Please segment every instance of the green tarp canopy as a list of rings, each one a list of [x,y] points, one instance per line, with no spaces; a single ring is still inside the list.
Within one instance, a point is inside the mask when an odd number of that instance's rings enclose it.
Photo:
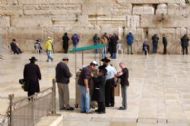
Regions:
[[[98,45],[83,46],[85,47],[73,48],[73,49],[69,51],[71,53],[85,51],[90,50],[101,49],[105,47],[105,45],[103,44],[97,44]]]

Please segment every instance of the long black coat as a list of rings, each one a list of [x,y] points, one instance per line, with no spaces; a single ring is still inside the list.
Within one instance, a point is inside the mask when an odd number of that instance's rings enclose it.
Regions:
[[[104,76],[100,76],[96,78],[93,78],[94,84],[94,91],[93,98],[92,99],[97,101],[100,102],[105,102],[105,89],[106,77]]]
[[[110,52],[112,53],[116,53],[117,51],[117,44],[119,39],[118,36],[114,35],[116,36],[112,36],[110,39]]]
[[[157,35],[153,35],[152,40],[152,42],[153,46],[157,47],[158,45],[159,37]]]
[[[28,85],[29,86],[28,91],[28,96],[30,96],[34,94],[36,92],[40,92],[39,80],[41,79],[41,73],[38,65],[37,65],[33,63],[30,63],[25,65],[23,75],[24,73],[24,79]]]
[[[68,36],[66,35],[65,34],[62,38],[63,44],[63,48],[64,50],[68,50],[69,44],[69,40],[70,40]]]

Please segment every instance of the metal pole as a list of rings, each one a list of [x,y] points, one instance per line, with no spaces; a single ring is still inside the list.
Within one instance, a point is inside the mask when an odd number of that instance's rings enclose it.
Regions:
[[[82,50],[82,68],[84,64],[84,52]]]
[[[12,122],[13,124],[12,119],[12,113],[13,109],[12,111],[13,106],[12,108],[13,104],[14,94],[10,94],[9,97],[9,102],[10,100],[9,105],[9,114],[8,112],[9,116],[8,114],[9,118],[9,126],[12,126],[13,125]]]
[[[75,49],[75,73],[76,75],[77,63],[77,59],[76,48]]]
[[[53,86],[52,89],[52,114],[55,115],[56,113],[56,80],[54,78],[52,81]]]

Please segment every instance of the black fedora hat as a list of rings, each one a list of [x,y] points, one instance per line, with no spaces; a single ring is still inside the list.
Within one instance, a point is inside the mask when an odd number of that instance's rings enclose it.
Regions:
[[[31,61],[37,61],[37,60],[34,56],[29,59]]]
[[[65,58],[64,56],[62,60],[64,61],[68,61],[69,59],[69,58],[65,56]]]
[[[106,62],[107,63],[111,61],[109,58],[106,57],[100,60],[103,62]]]

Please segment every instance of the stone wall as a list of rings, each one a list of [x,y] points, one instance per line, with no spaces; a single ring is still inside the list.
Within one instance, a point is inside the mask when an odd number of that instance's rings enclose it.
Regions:
[[[161,38],[164,33],[167,36],[169,41],[169,53],[180,53],[180,37],[185,33],[190,34],[190,9],[189,5],[185,3],[185,0],[0,0],[0,33],[3,37],[4,45],[8,46],[12,38],[16,38],[22,49],[26,51],[30,51],[33,50],[33,45],[36,39],[46,40],[47,36],[52,36],[54,39],[56,51],[62,51],[62,43],[61,39],[64,32],[68,32],[70,36],[73,33],[79,33],[81,38],[80,46],[92,44],[91,39],[93,34],[97,33],[101,34],[105,32],[110,33],[115,32],[119,34],[121,40],[119,41],[124,43],[123,36],[127,34],[130,31],[135,34],[135,39],[134,48],[135,52],[141,52],[142,43],[146,36],[149,38],[149,42],[151,45],[151,36],[156,33],[160,38],[160,42],[159,51],[162,52],[162,43]]]

